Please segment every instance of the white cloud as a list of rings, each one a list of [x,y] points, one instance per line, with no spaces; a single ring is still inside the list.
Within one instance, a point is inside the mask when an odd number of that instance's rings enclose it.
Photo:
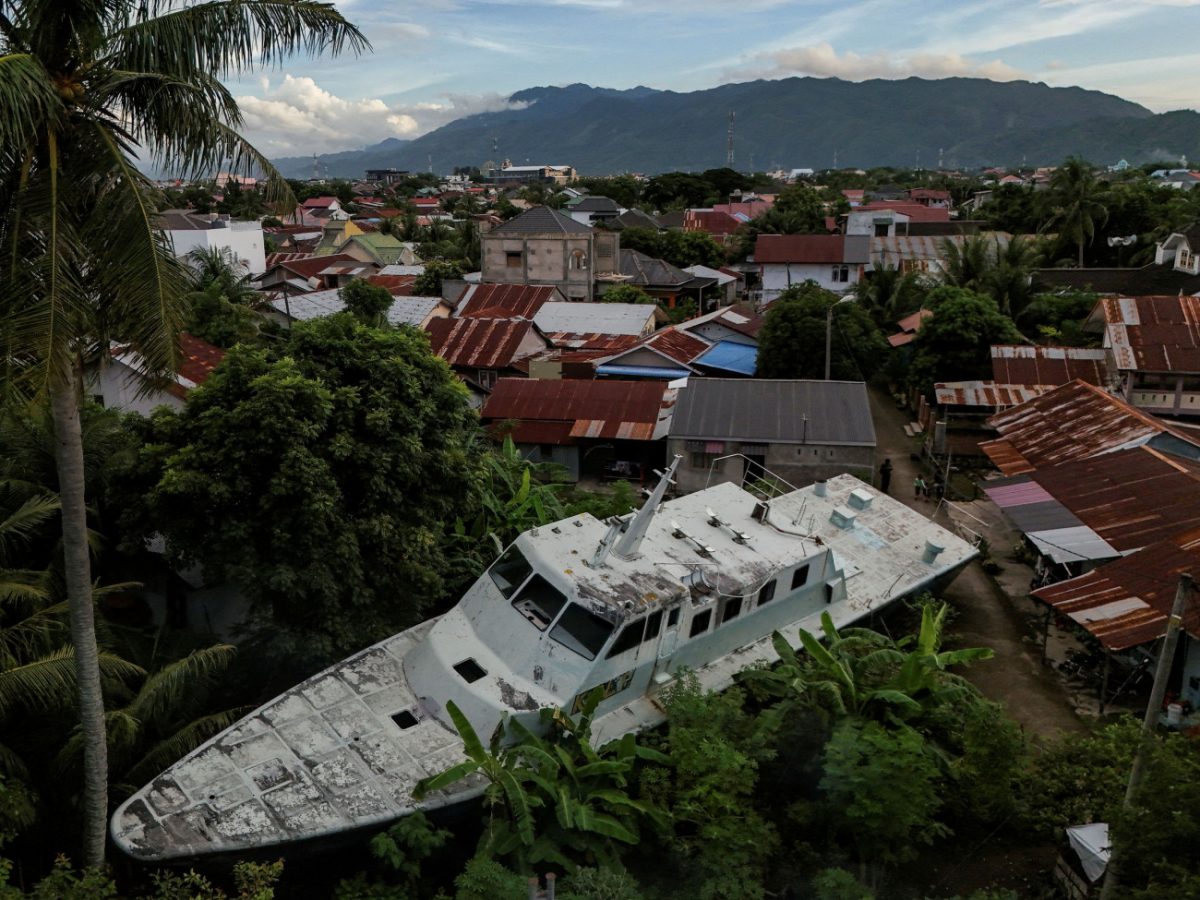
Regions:
[[[745,66],[728,73],[731,77],[748,78],[771,78],[799,75],[840,78],[853,81],[882,78],[974,76],[1001,81],[1025,77],[1022,73],[998,59],[984,62],[974,62],[959,54],[918,53],[906,56],[893,56],[883,52],[861,54],[849,51],[840,54],[828,42],[813,45],[787,48],[755,55]]]
[[[512,104],[500,94],[445,94],[436,101],[390,104],[379,98],[349,99],[337,96],[322,88],[311,78],[287,75],[274,85],[265,77],[259,81],[260,94],[237,97],[245,120],[244,131],[253,144],[270,156],[320,153],[362,147],[390,137],[414,138],[458,118],[477,113],[519,108],[525,104]]]

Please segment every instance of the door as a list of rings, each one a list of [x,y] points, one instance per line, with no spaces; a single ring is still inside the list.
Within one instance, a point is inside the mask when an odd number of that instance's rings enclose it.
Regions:
[[[652,675],[652,684],[667,680],[670,661],[678,645],[681,609],[678,603],[668,611],[664,628],[661,635],[658,646],[657,658]]]

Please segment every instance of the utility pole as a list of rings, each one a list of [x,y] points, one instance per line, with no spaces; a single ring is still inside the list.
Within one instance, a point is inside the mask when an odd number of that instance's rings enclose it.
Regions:
[[[727,146],[726,167],[733,169],[734,165],[734,132],[735,112],[731,110],[728,115]]]
[[[1140,742],[1133,761],[1122,809],[1129,809],[1144,779],[1148,752],[1152,743],[1165,694],[1167,682],[1174,658],[1186,604],[1193,587],[1192,575],[1185,573],[1180,576],[1161,651],[1157,662],[1154,681],[1143,721]],[[1119,889],[1119,854],[1113,848],[1106,869],[1100,900],[1113,900]]]

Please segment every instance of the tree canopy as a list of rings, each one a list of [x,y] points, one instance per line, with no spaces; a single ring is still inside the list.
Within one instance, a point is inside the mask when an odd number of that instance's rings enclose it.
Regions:
[[[886,357],[886,341],[868,313],[855,302],[839,303],[837,297],[810,281],[784,291],[768,308],[764,324],[759,337],[757,371],[759,378],[822,378],[824,374],[828,312],[833,306],[831,378],[841,380],[869,380]]]
[[[925,320],[912,344],[913,353],[908,376],[912,386],[929,394],[935,382],[984,379],[989,378],[992,370],[990,348],[992,344],[1018,343],[1022,337],[1011,320],[1001,312],[995,301],[989,297],[962,288],[943,286],[929,292],[924,305],[934,313]]]

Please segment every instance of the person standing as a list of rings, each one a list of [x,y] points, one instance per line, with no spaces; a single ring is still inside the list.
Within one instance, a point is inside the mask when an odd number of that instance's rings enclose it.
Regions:
[[[886,458],[880,468],[879,475],[879,482],[881,491],[886,494],[889,493],[890,482],[892,477],[893,465],[888,457]]]
[[[914,500],[920,500],[927,494],[927,486],[923,478],[919,473],[914,479]]]

